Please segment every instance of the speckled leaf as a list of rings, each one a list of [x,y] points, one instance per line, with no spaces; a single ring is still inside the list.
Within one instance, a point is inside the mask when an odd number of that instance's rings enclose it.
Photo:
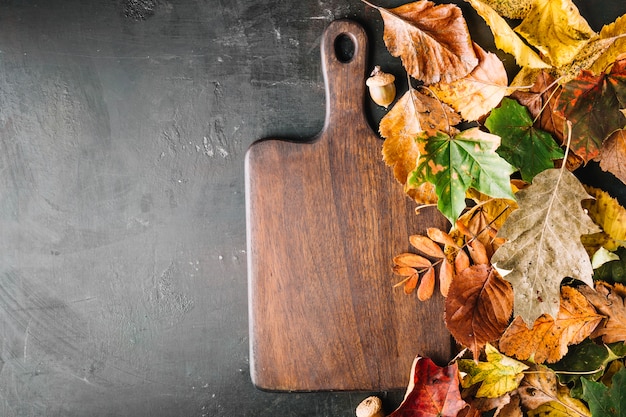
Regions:
[[[526,16],[522,22],[515,30],[525,38],[530,44],[534,46],[547,57],[553,66],[559,67],[571,61],[585,45],[595,34],[587,22],[580,14],[577,8],[571,0],[536,0],[533,8]]]
[[[435,190],[438,197],[438,209],[454,224],[462,210],[466,207],[465,200],[465,193],[471,187],[489,196],[514,199],[511,189],[509,176],[513,171],[513,167],[495,152],[500,143],[500,137],[481,131],[477,128],[471,128],[452,137],[441,132],[425,140],[425,154],[421,155],[417,168],[411,173],[409,181],[417,185],[425,182],[429,182],[435,185]]]
[[[514,316],[520,316],[527,324],[531,324],[544,313],[555,318],[559,310],[560,294],[560,284],[564,277],[573,277],[593,286],[592,276],[593,272],[590,260],[580,240],[581,235],[594,233],[600,230],[582,209],[581,201],[589,197],[576,177],[567,170],[550,169],[542,172],[535,177],[531,186],[517,193],[519,208],[509,216],[499,231],[498,236],[507,239],[506,243],[499,248],[493,256],[491,261],[498,269],[511,271],[503,277],[513,285],[515,298],[514,305]]]
[[[604,26],[601,30],[599,35],[600,39],[613,39],[614,41],[592,65],[589,69],[593,74],[599,74],[603,72],[622,54],[626,51],[626,37],[623,36],[626,34],[626,14],[619,17],[612,23]]]
[[[534,127],[532,119],[527,109],[512,99],[504,98],[500,106],[492,111],[485,123],[490,132],[502,138],[501,146],[497,149],[498,154],[520,170],[523,180],[531,182],[535,175],[547,169],[554,168],[553,160],[563,158],[564,154],[550,134]]]

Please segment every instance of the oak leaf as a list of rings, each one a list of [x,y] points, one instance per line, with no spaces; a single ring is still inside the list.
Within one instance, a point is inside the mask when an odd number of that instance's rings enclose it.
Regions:
[[[595,33],[586,21],[580,14],[574,3],[570,0],[536,0],[532,9],[525,17],[520,25],[516,27],[515,31],[524,37],[529,43],[537,48],[550,62],[554,67],[559,67],[571,61]]]
[[[626,125],[626,118],[620,109],[626,107],[626,59],[615,63],[609,74],[594,75],[588,71],[582,71],[580,75],[564,85],[555,110],[559,112],[568,120],[572,121],[571,144],[571,149],[586,162],[599,156],[603,141],[613,133]]]
[[[536,363],[553,363],[561,359],[567,353],[569,345],[579,343],[592,334],[595,329],[604,317],[597,313],[593,306],[582,293],[571,287],[563,286],[561,292],[561,303],[559,311],[555,318],[545,314],[535,320],[532,328],[528,328],[519,315],[505,331],[500,340],[499,346],[501,351],[507,355],[513,356],[521,360],[532,360]]]
[[[580,239],[581,235],[594,233],[600,230],[583,210],[580,202],[589,197],[576,177],[567,170],[550,169],[542,172],[535,177],[532,185],[517,193],[519,208],[510,215],[498,232],[498,236],[508,240],[494,253],[491,262],[500,270],[508,271],[502,276],[513,285],[515,298],[514,307],[514,315],[531,324],[544,313],[556,318],[560,301],[559,286],[564,277],[572,277],[593,286],[592,278],[593,272],[590,260]]]
[[[607,139],[603,142],[599,158],[599,163],[602,170],[610,172],[621,181],[626,184],[626,129],[620,129],[615,132]]]
[[[546,367],[541,365],[533,365],[527,372],[525,377],[521,383],[518,392],[523,406],[530,410],[528,415],[537,416],[555,416],[559,417],[574,416],[583,417],[590,416],[589,412],[582,402],[572,397],[568,388],[560,384],[556,375],[553,371]]]
[[[615,287],[601,281],[596,282],[595,291],[590,288],[583,288],[581,291],[596,308],[599,312],[607,317],[606,322],[596,328],[593,337],[602,337],[603,343],[613,343],[626,341],[626,302],[624,297],[626,296],[626,287],[620,284],[615,284]],[[619,294],[621,289],[621,295]]]
[[[465,407],[466,403],[461,397],[459,389],[458,367],[455,363],[445,367],[439,367],[429,358],[417,357],[412,364],[411,375],[404,400],[398,408],[387,417],[456,417],[459,411]]]
[[[474,43],[474,48],[479,62],[472,72],[465,77],[450,83],[438,83],[429,87],[439,99],[453,108],[466,120],[471,121],[477,120],[499,104],[503,97],[508,94],[508,80],[506,71],[502,62],[495,54],[484,51],[481,47]]]
[[[477,128],[471,128],[452,137],[444,133],[440,132],[435,136],[420,139],[425,141],[425,153],[421,155],[418,165],[411,174],[408,181],[417,185],[427,182],[434,184],[438,200],[438,209],[454,224],[462,210],[466,207],[465,200],[465,193],[470,187],[490,196],[514,199],[510,184],[510,174],[514,171],[512,167],[495,152],[500,143],[500,137],[481,131]]]
[[[428,85],[442,81],[450,82],[463,77],[470,73],[479,62],[475,54],[466,22],[462,15],[460,8],[451,4],[437,5],[429,0],[421,0],[390,9],[374,6],[380,11],[384,24],[384,32],[383,37],[387,48],[392,56],[401,58],[403,65],[410,76]]]
[[[583,208],[587,210],[588,214],[593,221],[602,228],[602,230],[608,237],[603,246],[609,250],[614,251],[620,246],[626,246],[626,209],[620,205],[618,201],[606,192],[598,188],[588,186],[584,189],[595,199],[591,200],[585,200],[582,204]]]
[[[394,176],[401,184],[405,185],[405,192],[420,204],[434,204],[437,200],[433,184],[425,183],[419,186],[412,186],[406,182],[409,173],[415,169],[418,159],[423,150],[422,144],[414,139],[422,132],[434,134],[438,131],[454,131],[453,126],[461,122],[461,118],[451,108],[432,97],[411,88],[400,98],[392,108],[381,120],[379,126],[379,132],[385,140],[382,149],[383,159],[389,166],[393,167]]]
[[[513,294],[510,285],[499,277],[495,271],[489,265],[474,265],[460,272],[452,282],[445,303],[445,319],[446,325],[450,332],[459,343],[470,348],[475,359],[479,357],[480,351],[485,344],[498,339],[507,327],[511,316]]]
[[[503,355],[491,345],[485,345],[486,362],[477,362],[473,360],[458,360],[459,371],[466,373],[466,375],[461,382],[463,388],[467,388],[479,382],[480,386],[476,394],[477,397],[498,398],[516,389],[524,376],[522,372],[529,367],[521,362]]]
[[[534,127],[534,122],[528,110],[513,99],[505,98],[499,107],[494,109],[486,120],[485,125],[490,132],[501,137],[503,141],[497,151],[500,156],[519,169],[523,180],[530,183],[534,176],[546,169],[554,168],[554,159],[564,158],[564,153],[549,133]]]
[[[466,0],[488,24],[494,36],[495,44],[497,48],[514,56],[517,63],[520,67],[541,68],[550,68],[550,65],[543,61],[535,51],[527,45],[524,42],[514,31],[509,25],[507,21],[500,16],[496,11],[485,2],[480,0]]]

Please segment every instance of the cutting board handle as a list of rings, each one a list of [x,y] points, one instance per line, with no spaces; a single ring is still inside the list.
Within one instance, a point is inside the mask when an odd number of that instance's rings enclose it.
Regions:
[[[322,69],[324,78],[326,94],[326,114],[324,128],[325,133],[332,126],[336,127],[341,126],[344,130],[346,125],[356,128],[369,127],[362,109],[365,95],[365,71],[367,55],[367,37],[363,28],[356,22],[344,19],[340,19],[332,22],[325,31],[322,38],[321,47]],[[346,38],[353,43],[353,53],[351,59],[346,59],[338,54],[338,43]]]

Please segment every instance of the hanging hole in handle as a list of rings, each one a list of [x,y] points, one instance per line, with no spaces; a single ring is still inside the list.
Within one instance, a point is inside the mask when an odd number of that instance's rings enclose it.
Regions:
[[[335,54],[338,60],[343,63],[347,63],[351,61],[354,57],[356,48],[354,39],[349,35],[344,33],[336,37],[334,44]]]

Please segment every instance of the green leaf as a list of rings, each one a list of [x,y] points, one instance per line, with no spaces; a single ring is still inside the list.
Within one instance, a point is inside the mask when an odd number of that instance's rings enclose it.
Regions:
[[[620,246],[614,253],[619,256],[619,260],[610,261],[605,263],[594,271],[593,279],[605,281],[611,283],[626,283],[626,248]]]
[[[626,417],[626,395],[622,394],[626,391],[626,368],[623,368],[613,376],[610,388],[603,384],[585,379],[582,379],[583,391],[582,398],[588,403],[593,416],[611,417],[613,416]]]
[[[566,383],[575,382],[580,379],[583,374],[587,378],[595,380],[602,376],[604,369],[610,361],[619,358],[605,345],[598,345],[589,339],[585,339],[582,343],[570,347],[565,357],[549,367],[556,371],[567,371],[567,373],[557,373],[561,382]],[[598,371],[589,376],[588,374],[593,371]]]
[[[435,191],[438,197],[438,209],[454,224],[465,206],[465,194],[470,187],[492,197],[515,199],[510,186],[510,175],[515,169],[497,154],[496,150],[500,144],[500,140],[498,136],[483,132],[476,128],[471,128],[458,134],[453,137],[441,132],[434,136],[419,140],[425,140],[425,153],[421,155],[416,168],[410,175],[408,181],[412,185],[418,185],[428,181],[435,185]]]
[[[488,343],[485,347],[487,362],[481,362],[477,363],[473,360],[458,360],[459,370],[467,374],[462,381],[462,388],[468,388],[477,383],[481,383],[476,395],[479,398],[497,398],[507,393],[516,389],[524,376],[523,371],[529,367],[521,362],[503,355]]]
[[[534,124],[528,109],[512,99],[504,98],[499,108],[494,108],[484,124],[492,134],[500,136],[503,141],[496,152],[514,166],[519,168],[523,180],[530,183],[535,175],[547,169],[554,168],[553,159],[564,158],[564,153],[549,133],[535,128]]]

